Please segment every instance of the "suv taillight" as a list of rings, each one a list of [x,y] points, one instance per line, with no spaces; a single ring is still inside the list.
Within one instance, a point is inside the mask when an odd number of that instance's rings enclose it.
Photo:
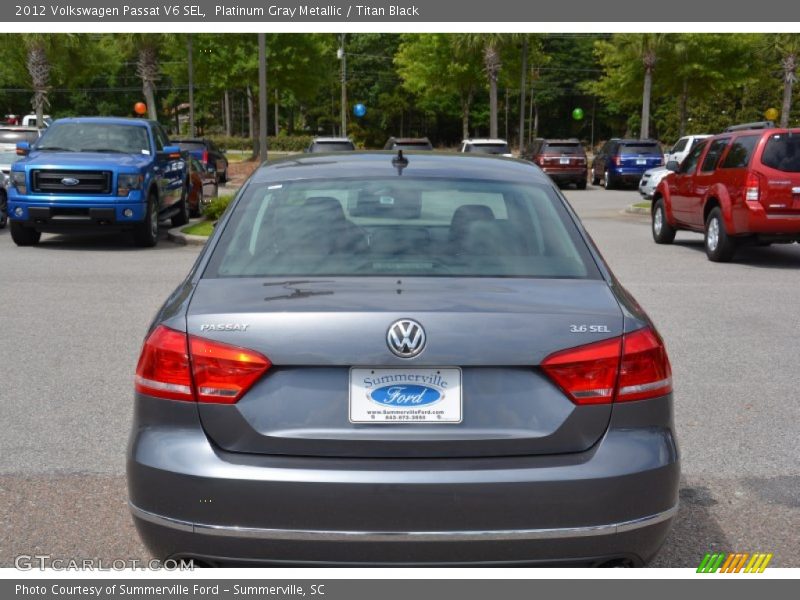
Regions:
[[[210,403],[234,403],[271,367],[271,362],[264,356],[254,351],[194,336],[188,336],[184,333],[159,325],[148,337],[143,346],[136,371],[135,388],[140,393],[159,398]]]
[[[554,353],[543,360],[541,366],[545,373],[578,405],[599,404],[647,399],[662,396],[672,391],[671,367],[662,341],[656,332],[648,327],[618,337]]]
[[[745,200],[748,202],[760,202],[760,178],[758,174],[752,171],[748,171],[747,174],[745,184]]]
[[[204,150],[202,154],[202,159],[201,161],[203,165],[208,165],[209,159],[209,154],[208,150]]]
[[[615,166],[620,166],[621,162],[621,157],[618,155],[616,155],[612,157],[612,161]]]

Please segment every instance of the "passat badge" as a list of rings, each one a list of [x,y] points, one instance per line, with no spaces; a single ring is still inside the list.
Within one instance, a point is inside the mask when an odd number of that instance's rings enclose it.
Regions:
[[[209,331],[238,331],[243,332],[247,331],[249,324],[233,323],[220,323],[216,324],[201,324],[200,329],[202,332]]]

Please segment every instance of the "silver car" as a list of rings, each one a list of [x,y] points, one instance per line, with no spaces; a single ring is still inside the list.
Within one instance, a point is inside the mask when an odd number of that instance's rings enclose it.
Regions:
[[[655,167],[644,172],[638,186],[639,192],[644,198],[652,199],[658,185],[665,176],[672,172],[665,167]]]
[[[659,551],[678,507],[679,460],[673,423],[671,370],[662,339],[639,305],[612,275],[567,202],[545,174],[529,163],[485,156],[359,152],[297,158],[261,167],[247,182],[223,216],[190,274],[165,303],[147,332],[135,376],[135,417],[128,450],[129,504],[141,538],[157,557],[191,558],[203,564],[408,565],[644,565]]]

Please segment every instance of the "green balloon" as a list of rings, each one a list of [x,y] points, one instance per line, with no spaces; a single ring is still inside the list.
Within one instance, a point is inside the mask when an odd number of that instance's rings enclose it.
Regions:
[[[584,116],[584,112],[583,109],[579,108],[575,108],[572,112],[572,118],[575,120],[582,120]]]

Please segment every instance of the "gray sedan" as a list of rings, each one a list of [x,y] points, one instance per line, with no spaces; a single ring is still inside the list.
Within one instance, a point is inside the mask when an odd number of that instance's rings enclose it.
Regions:
[[[529,163],[483,156],[379,153],[344,153],[298,158],[261,167],[244,186],[222,219],[190,274],[165,303],[146,336],[135,376],[135,416],[128,454],[129,502],[139,534],[158,557],[191,558],[203,564],[408,565],[643,565],[659,551],[677,509],[679,462],[673,423],[671,369],[662,340],[647,316],[611,273],[564,198],[544,173]]]

